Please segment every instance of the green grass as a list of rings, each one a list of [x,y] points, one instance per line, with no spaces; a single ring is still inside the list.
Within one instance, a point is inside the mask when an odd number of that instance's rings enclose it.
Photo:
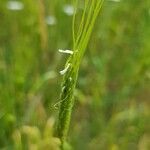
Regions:
[[[66,66],[65,65],[66,70],[63,79],[62,86],[62,90],[60,98],[60,105],[59,116],[57,126],[57,132],[56,130],[58,137],[62,140],[62,146],[66,139],[70,122],[71,115],[73,104],[74,106],[74,92],[76,85],[78,74],[79,69],[81,61],[86,49],[96,20],[101,8],[103,1],[95,1],[97,0],[90,1],[86,0],[84,6],[84,10],[82,16],[80,24],[79,22],[79,27],[78,31],[75,31],[76,13],[76,11],[73,18],[73,29],[72,27],[73,33],[73,55],[71,55],[67,61]],[[76,4],[75,9],[79,8]]]
[[[149,37],[150,33],[149,8],[149,1],[133,0],[121,0],[118,2],[108,0],[102,5],[101,13],[97,16],[99,10],[96,1],[84,0],[73,1],[65,0],[41,0],[37,2],[29,0],[20,0],[25,7],[21,10],[11,10],[7,8],[8,0],[1,0],[0,3],[0,149],[9,150],[30,150],[34,149],[43,150],[60,150],[61,142],[59,137],[66,140],[65,145],[68,149],[83,150],[149,150],[149,139],[150,135],[149,126],[149,100],[150,94],[149,90],[150,80],[150,48]],[[65,104],[69,109],[70,114],[67,124],[58,118],[59,113]],[[59,48],[64,49],[71,49],[71,54],[74,50],[74,55],[57,52]],[[72,10],[72,5],[77,9],[75,14],[68,14],[65,9]],[[62,121],[56,136],[54,129],[58,129],[57,122]],[[62,69],[67,67],[69,62],[70,65],[67,71]],[[66,71],[64,75],[60,75],[60,70],[62,74]],[[79,76],[76,75],[79,70]],[[65,91],[63,83],[66,87]],[[72,88],[70,92],[69,86]],[[63,97],[69,100],[63,99]]]

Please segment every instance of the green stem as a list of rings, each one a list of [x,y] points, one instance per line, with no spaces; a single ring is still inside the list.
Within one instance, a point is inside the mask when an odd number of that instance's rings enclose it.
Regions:
[[[70,123],[71,116],[72,110],[74,103],[74,92],[77,80],[79,68],[82,58],[85,52],[85,50],[87,46],[96,20],[104,0],[93,0],[91,1],[85,0],[85,9],[82,16],[81,21],[78,32],[77,31],[77,36],[75,36],[75,30],[74,28],[75,24],[76,14],[74,14],[73,19],[73,48],[74,52],[72,56],[70,56],[66,64],[66,67],[69,66],[66,72],[63,77],[62,88],[61,94],[60,97],[60,106],[56,132],[57,136],[61,139],[62,145],[61,144],[61,149],[64,149],[64,144],[66,141],[67,136]],[[89,10],[88,8],[89,6]]]

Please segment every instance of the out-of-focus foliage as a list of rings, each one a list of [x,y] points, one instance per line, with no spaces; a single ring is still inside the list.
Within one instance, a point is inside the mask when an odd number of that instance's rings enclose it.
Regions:
[[[150,114],[149,108],[150,102],[150,45],[149,41],[150,37],[150,0],[106,0],[105,2],[94,31],[85,56],[82,62],[75,97],[76,101],[72,118],[71,128],[68,139],[72,148],[78,150],[82,149],[91,150],[150,150],[150,120],[149,122]],[[73,8],[70,0],[20,0],[16,1],[2,0],[0,2],[0,149],[12,150],[29,149],[51,149],[57,150],[60,144],[59,140],[53,136],[53,118],[56,120],[58,111],[54,106],[59,100],[60,86],[61,78],[58,72],[63,68],[66,60],[63,55],[58,53],[58,48],[71,49],[72,45],[72,30],[71,25]],[[82,0],[81,6],[76,13],[82,12]]]

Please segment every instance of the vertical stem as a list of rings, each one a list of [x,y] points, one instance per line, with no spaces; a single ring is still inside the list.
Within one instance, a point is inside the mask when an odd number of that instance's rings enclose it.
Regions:
[[[40,40],[42,41],[40,41],[42,52],[44,62],[46,57],[47,58],[48,41],[47,27],[45,19],[45,0],[38,0],[39,4],[39,22],[40,36]]]
[[[74,26],[76,17],[74,16],[77,14],[74,14],[73,21],[73,48],[74,52],[72,56],[70,56],[66,64],[66,66],[70,66],[69,67],[65,73],[63,78],[61,95],[60,96],[60,106],[58,120],[57,124],[56,135],[60,138],[62,143],[61,148],[62,149],[64,149],[64,144],[66,141],[67,136],[70,123],[71,116],[72,110],[74,103],[74,92],[77,80],[79,67],[86,48],[88,44],[94,25],[104,0],[99,0],[97,3],[97,0],[92,0],[91,2],[85,1],[85,9],[87,10],[84,10],[79,28],[79,29],[76,36],[75,35],[75,31]],[[89,9],[87,9],[88,7],[89,4]],[[83,27],[84,25],[84,29]]]
[[[67,63],[68,64],[70,64],[70,66],[66,74],[64,75],[62,85],[62,90],[60,98],[61,99],[61,103],[59,112],[59,116],[57,124],[57,136],[61,139],[62,145],[63,145],[66,140],[67,135],[70,123],[70,121],[72,110],[74,103],[74,91],[77,80],[78,72],[79,67],[78,66],[74,67],[77,63],[76,64],[77,59],[76,55],[74,52],[74,56],[70,57],[70,58]]]

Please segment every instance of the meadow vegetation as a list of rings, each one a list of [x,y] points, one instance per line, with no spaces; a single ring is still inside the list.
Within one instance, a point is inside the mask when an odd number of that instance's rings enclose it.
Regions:
[[[99,14],[98,0],[91,1],[89,0],[79,1],[77,5],[71,0],[21,0],[17,1],[5,0],[1,0],[0,3],[0,150],[59,150],[61,146],[63,139],[68,140],[65,144],[65,149],[85,150],[150,150],[150,110],[150,45],[150,12],[149,8],[150,4],[148,0],[143,1],[139,0],[105,0]],[[67,107],[72,109],[73,102],[75,107],[69,113],[69,121],[64,131],[63,127],[64,123],[61,118],[63,107],[66,101],[66,98],[72,102]],[[70,50],[65,53],[57,50]],[[71,122],[69,128],[70,116],[71,114]],[[96,18],[96,24],[94,18],[94,14]],[[92,13],[97,11],[97,14]]]

